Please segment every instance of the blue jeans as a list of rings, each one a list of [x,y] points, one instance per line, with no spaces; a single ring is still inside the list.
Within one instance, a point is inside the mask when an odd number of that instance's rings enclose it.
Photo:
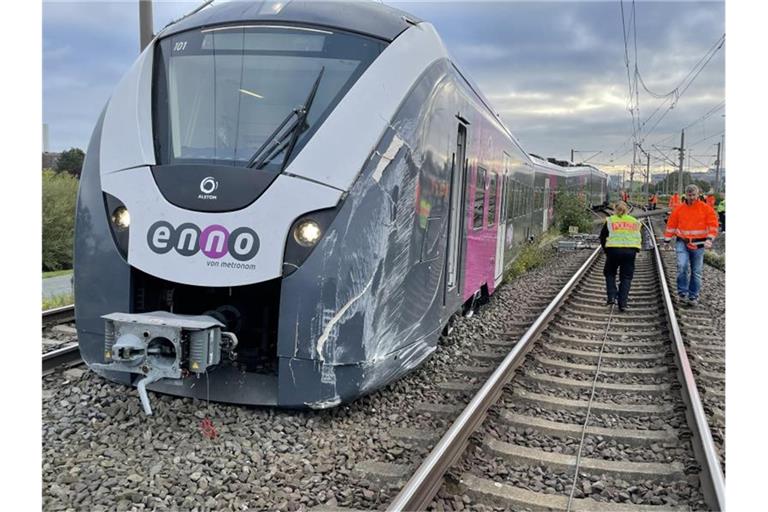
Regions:
[[[703,262],[705,249],[702,247],[695,249],[689,249],[686,243],[681,240],[676,240],[677,270],[677,289],[680,296],[687,296],[692,300],[698,298],[701,287]]]

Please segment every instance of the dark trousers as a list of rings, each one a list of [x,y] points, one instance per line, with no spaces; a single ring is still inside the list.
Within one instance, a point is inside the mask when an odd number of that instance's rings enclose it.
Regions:
[[[721,232],[725,232],[725,212],[719,212],[718,215],[719,216],[720,228]]]
[[[631,283],[633,277],[637,250],[628,248],[608,248],[605,250],[606,256],[606,260],[604,268],[604,273],[606,280],[607,301],[611,301],[618,299],[619,307],[626,307],[628,299]],[[617,294],[616,280],[617,270],[619,274],[619,285]]]

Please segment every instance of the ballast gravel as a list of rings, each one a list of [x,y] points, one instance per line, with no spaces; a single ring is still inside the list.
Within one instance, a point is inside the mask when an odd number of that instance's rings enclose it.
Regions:
[[[606,474],[592,474],[581,470],[574,492],[574,498],[588,498],[607,503],[629,503],[649,505],[664,505],[670,507],[686,507],[692,510],[708,510],[697,484],[697,477],[691,477],[689,482],[680,481],[668,482],[661,480],[644,480],[633,484]],[[569,497],[572,488],[574,476],[573,472],[549,471],[538,465],[516,464],[484,452],[481,446],[475,446],[470,455],[465,457],[447,476],[454,481],[458,481],[462,473],[466,471],[491,480],[504,483],[535,492]]]
[[[307,510],[318,505],[370,509],[383,508],[396,495],[401,483],[373,482],[355,473],[358,462],[384,462],[416,466],[431,447],[398,439],[391,434],[392,427],[408,427],[441,434],[453,419],[418,411],[418,403],[465,405],[471,396],[440,391],[435,385],[438,377],[455,374],[455,368],[468,352],[498,350],[484,344],[514,330],[513,322],[526,319],[520,305],[554,297],[553,276],[559,276],[561,283],[588,257],[589,251],[556,254],[551,250],[544,265],[502,287],[473,317],[459,319],[453,332],[442,340],[434,354],[415,372],[375,393],[347,405],[324,411],[289,411],[270,408],[226,405],[151,393],[154,416],[143,416],[135,389],[109,382],[88,371],[67,374],[58,372],[43,378],[42,442],[43,458],[43,506],[45,510],[127,511],[132,510]],[[200,428],[203,419],[210,419],[218,434],[214,439],[206,438]]]

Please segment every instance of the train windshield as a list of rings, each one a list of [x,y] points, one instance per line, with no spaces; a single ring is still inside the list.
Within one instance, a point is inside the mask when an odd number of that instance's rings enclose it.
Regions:
[[[291,154],[296,155],[359,77],[386,45],[378,40],[342,32],[289,26],[255,25],[219,27],[183,32],[162,40],[157,47],[153,96],[155,146],[158,164],[205,163],[245,166],[292,111],[304,105],[319,76],[312,104]],[[265,166],[274,169],[282,164],[282,158],[271,159]]]

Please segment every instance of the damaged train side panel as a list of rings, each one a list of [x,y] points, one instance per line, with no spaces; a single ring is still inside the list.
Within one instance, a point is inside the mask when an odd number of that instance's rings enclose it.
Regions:
[[[413,87],[369,158],[324,239],[301,267],[282,281],[278,353],[281,363],[280,404],[290,405],[292,392],[303,388],[299,374],[321,374],[317,401],[303,404],[322,408],[377,388],[413,369],[435,349],[442,325],[462,305],[459,294],[444,300],[445,252],[448,229],[450,189],[458,111],[467,111],[461,83],[449,62],[441,59],[428,68]]]

